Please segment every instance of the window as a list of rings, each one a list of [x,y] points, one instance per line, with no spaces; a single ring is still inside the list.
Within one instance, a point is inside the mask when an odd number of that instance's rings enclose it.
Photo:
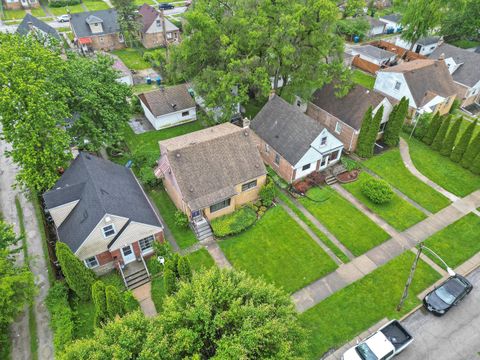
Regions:
[[[401,86],[401,83],[397,81],[396,81],[394,89],[397,90],[399,90]]]
[[[269,145],[267,144],[265,144],[265,152],[268,153],[269,153]]]
[[[309,169],[311,164],[307,164],[302,167],[302,171],[308,170]]]
[[[383,122],[385,123],[381,123],[380,126],[379,132],[384,132],[386,127],[387,122]]]
[[[297,107],[301,107],[302,103],[300,99],[299,98],[296,102]]]
[[[224,200],[211,206],[210,207],[210,212],[212,213],[227,207],[231,205],[230,204],[231,198]]]
[[[167,33],[167,39],[172,39],[172,33]]]
[[[338,156],[339,158],[340,151],[336,150],[338,151],[335,151],[329,154],[329,157],[332,161],[337,160]]]
[[[185,111],[181,113],[181,116],[184,117],[189,115],[189,111]]]
[[[154,249],[153,248],[154,236],[152,235],[150,236],[139,240],[139,245],[142,253],[145,253],[150,251]]]
[[[322,167],[326,166],[328,158],[328,156],[324,156],[321,161],[321,163],[320,167]]]
[[[274,163],[277,165],[281,164],[280,163],[280,156],[278,153],[276,154],[275,155]]]
[[[326,145],[327,141],[327,137],[326,136],[321,138],[321,144],[319,145],[323,146]]]
[[[257,180],[254,180],[247,183],[243,184],[242,185],[242,192],[245,191],[250,190],[248,189],[255,188],[257,185]]]
[[[335,132],[339,134],[340,134],[342,130],[342,124],[339,122],[337,122],[335,128]]]
[[[90,268],[94,268],[98,266],[99,266],[98,260],[97,260],[96,256],[94,256],[89,258],[88,258],[84,260],[86,267]]]
[[[111,224],[106,226],[101,230],[103,230],[103,234],[105,238],[109,237],[113,235],[115,235],[116,232],[113,224]]]
[[[158,19],[156,20],[156,24],[159,28],[160,27],[162,26],[161,21],[162,20]]]

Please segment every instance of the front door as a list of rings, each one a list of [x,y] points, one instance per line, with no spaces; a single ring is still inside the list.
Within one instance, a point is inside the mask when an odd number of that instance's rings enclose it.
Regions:
[[[324,155],[326,156],[323,156],[321,161],[320,168],[321,169],[322,169],[326,168],[329,162],[329,155]]]
[[[127,264],[135,260],[136,258],[136,257],[134,253],[133,248],[131,245],[128,245],[124,247],[123,246],[121,250],[123,259],[124,260],[124,264]]]

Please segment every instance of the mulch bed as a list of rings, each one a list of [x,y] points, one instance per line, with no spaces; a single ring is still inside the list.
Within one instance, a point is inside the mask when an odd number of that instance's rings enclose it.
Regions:
[[[324,174],[317,172],[313,172],[303,179],[298,181],[292,185],[297,192],[303,194],[304,194],[311,188],[315,186],[317,186],[324,183],[326,177]]]
[[[340,182],[343,183],[348,183],[357,180],[360,170],[353,170],[349,172],[344,172],[340,174],[336,175],[336,179]]]

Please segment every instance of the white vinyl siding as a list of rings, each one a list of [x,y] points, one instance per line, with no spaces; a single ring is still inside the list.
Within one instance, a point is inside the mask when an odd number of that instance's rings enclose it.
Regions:
[[[72,202],[50,209],[49,210],[50,214],[57,228],[58,228],[74,208],[78,202],[78,200]]]

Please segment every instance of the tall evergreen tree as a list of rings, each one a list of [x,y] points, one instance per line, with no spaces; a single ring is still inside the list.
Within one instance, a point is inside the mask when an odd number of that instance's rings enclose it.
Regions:
[[[445,139],[448,130],[450,126],[450,122],[451,118],[448,114],[447,116],[444,116],[444,118],[440,127],[433,141],[431,146],[433,150],[438,151],[440,150]]]
[[[459,117],[454,123],[450,129],[446,138],[443,143],[441,148],[440,153],[445,156],[450,156],[458,134],[463,118]]]
[[[105,286],[105,292],[106,308],[109,319],[114,319],[117,315],[121,316],[125,313],[125,308],[124,299],[122,295],[116,287],[112,285]]]
[[[175,275],[171,269],[165,269],[164,274],[164,287],[167,294],[167,295],[171,295],[175,293],[177,290],[177,279]]]
[[[451,155],[450,157],[452,161],[456,162],[460,162],[471,140],[474,131],[476,126],[477,126],[477,121],[473,121],[467,128],[462,135],[460,139],[453,150]]]
[[[384,142],[389,146],[398,146],[399,142],[400,132],[408,112],[408,99],[402,97],[399,104],[395,105],[389,117],[383,137]]]
[[[360,131],[358,138],[356,152],[361,157],[367,157],[369,152],[368,151],[369,146],[368,145],[370,128],[372,123],[372,118],[373,108],[370,106],[364,116],[363,119]]]
[[[435,137],[441,125],[442,121],[442,119],[438,113],[436,113],[432,118],[431,120],[426,134],[422,140],[425,144],[430,145],[432,144]]]
[[[95,278],[95,276],[92,271],[85,266],[83,262],[76,257],[65,243],[58,241],[56,244],[56,255],[66,282],[71,290],[82,300],[87,300],[91,298],[91,288]]]
[[[186,257],[181,257],[178,262],[178,269],[179,279],[183,281],[190,281],[192,276],[192,272],[190,263],[188,258]]]
[[[382,105],[378,110],[373,117],[371,125],[369,129],[368,148],[368,152],[366,157],[369,158],[373,156],[375,144],[378,134],[380,128],[380,124],[383,117],[384,106]]]
[[[101,281],[96,281],[92,287],[92,298],[95,308],[94,323],[97,328],[108,320],[107,308],[106,303],[105,284]]]
[[[480,152],[480,133],[477,134],[477,135],[471,142],[468,146],[466,151],[462,158],[461,165],[466,168],[470,168],[472,166],[473,162],[476,157]]]
[[[479,153],[475,158],[470,168],[471,171],[475,174],[480,175],[480,151]]]

